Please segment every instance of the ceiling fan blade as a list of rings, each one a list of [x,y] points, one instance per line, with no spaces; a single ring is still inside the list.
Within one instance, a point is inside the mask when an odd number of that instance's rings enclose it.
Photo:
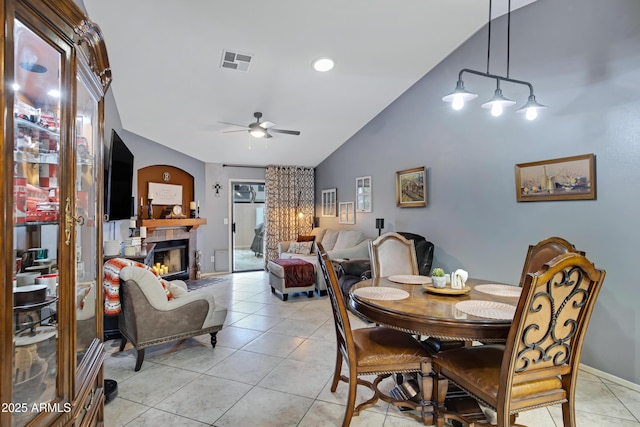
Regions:
[[[227,122],[221,121],[217,122],[219,123],[229,125],[235,126],[242,127],[246,129],[247,127],[247,126],[234,123]]]
[[[276,125],[276,124],[270,121],[264,121],[259,124],[262,128],[267,129],[268,129]]]
[[[228,133],[243,132],[247,132],[247,129],[239,129],[241,130],[236,130],[224,131],[221,133]]]
[[[270,128],[269,130],[270,132],[286,134],[293,135],[300,135],[300,131],[289,130],[285,130],[281,129]]]

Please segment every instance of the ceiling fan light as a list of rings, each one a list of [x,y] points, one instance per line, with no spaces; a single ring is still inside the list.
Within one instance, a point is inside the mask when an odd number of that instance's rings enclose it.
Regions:
[[[250,135],[257,138],[261,138],[265,137],[267,133],[265,129],[259,126],[256,126],[249,130]]]
[[[315,60],[314,60],[312,64],[314,69],[319,72],[326,72],[331,70],[334,66],[334,62],[331,58],[323,57]]]
[[[538,103],[535,98],[535,95],[529,95],[527,103],[516,111],[518,113],[524,113],[527,120],[533,120],[537,118],[538,110],[549,108],[546,106]]]

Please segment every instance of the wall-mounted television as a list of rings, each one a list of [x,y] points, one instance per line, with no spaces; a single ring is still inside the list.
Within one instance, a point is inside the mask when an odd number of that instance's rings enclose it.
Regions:
[[[105,213],[107,221],[130,219],[133,214],[133,200],[132,193],[133,181],[134,159],[133,155],[116,132],[112,130],[111,146],[105,167]]]

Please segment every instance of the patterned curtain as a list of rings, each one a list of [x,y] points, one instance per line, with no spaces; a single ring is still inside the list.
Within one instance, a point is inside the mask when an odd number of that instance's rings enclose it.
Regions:
[[[266,253],[265,260],[265,268],[268,261],[278,257],[277,244],[282,241],[295,240],[299,234],[309,234],[312,230],[315,202],[314,190],[315,186],[314,177],[314,169],[310,168],[290,166],[267,166],[265,182],[265,209],[266,213],[265,228]]]

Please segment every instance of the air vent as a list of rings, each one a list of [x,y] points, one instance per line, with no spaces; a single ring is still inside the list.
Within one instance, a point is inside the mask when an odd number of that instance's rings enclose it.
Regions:
[[[247,54],[237,53],[226,50],[223,50],[221,64],[221,68],[231,69],[244,72],[248,71],[252,56]]]

